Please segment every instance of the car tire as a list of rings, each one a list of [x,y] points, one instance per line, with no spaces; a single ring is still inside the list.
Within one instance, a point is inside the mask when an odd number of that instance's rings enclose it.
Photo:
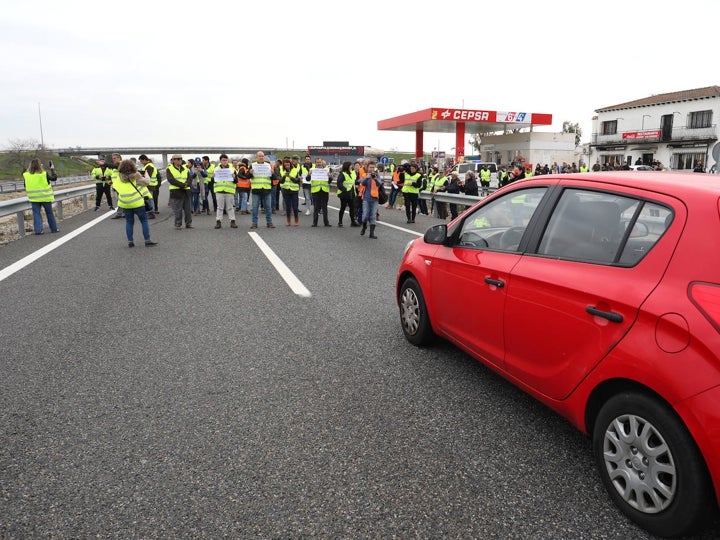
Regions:
[[[409,342],[417,346],[429,345],[435,337],[431,327],[430,321],[423,293],[417,281],[413,278],[407,278],[401,285],[399,297],[399,305],[401,324],[404,335]]]
[[[674,411],[660,399],[638,392],[626,392],[608,399],[599,412],[593,430],[593,452],[601,479],[612,500],[625,515],[645,529],[658,536],[677,536],[690,534],[708,525],[716,511],[714,492],[706,465],[691,435]]]

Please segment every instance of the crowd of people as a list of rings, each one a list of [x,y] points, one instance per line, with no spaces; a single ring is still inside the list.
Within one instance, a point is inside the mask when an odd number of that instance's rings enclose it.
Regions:
[[[276,228],[273,216],[284,216],[286,226],[300,226],[301,206],[306,206],[305,215],[312,216],[311,227],[317,227],[321,216],[323,226],[332,227],[328,208],[331,183],[335,186],[340,203],[337,226],[342,228],[346,212],[352,227],[361,227],[361,236],[370,228],[369,238],[376,239],[375,228],[385,190],[383,182],[374,162],[370,160],[345,161],[335,176],[324,160],[306,155],[301,162],[299,155],[285,156],[272,162],[259,150],[251,163],[248,158],[232,159],[223,153],[214,164],[208,155],[186,160],[179,154],[173,155],[170,163],[163,172],[145,154],[124,161],[119,153],[113,153],[109,164],[100,158],[90,173],[96,184],[95,211],[100,210],[104,198],[109,209],[116,210],[113,219],[125,218],[128,246],[134,247],[133,226],[136,216],[140,222],[146,247],[157,245],[150,238],[148,222],[159,214],[158,199],[160,187],[166,180],[175,229],[193,229],[193,216],[215,214],[215,229],[221,229],[226,216],[231,228],[238,228],[238,215],[250,215],[250,229],[257,229],[262,214],[267,228]],[[490,171],[480,166],[477,175],[471,170],[461,178],[456,171],[414,162],[404,162],[391,170],[390,191],[384,208],[404,210],[408,224],[414,223],[418,214],[444,219],[457,217],[464,207],[457,204],[436,201],[432,194],[441,193],[481,196],[489,194]],[[24,175],[33,211],[35,234],[43,234],[40,211],[44,208],[51,232],[59,231],[52,209],[52,188],[50,182],[57,177],[51,163],[49,175],[38,160],[34,160]],[[538,175],[589,172],[588,167],[583,162],[530,166],[519,162],[497,168],[497,184],[501,187],[521,179]],[[615,170],[614,165],[596,163],[591,170]],[[432,195],[429,199],[419,196],[424,190]],[[663,167],[658,161],[652,167],[662,171]],[[117,205],[112,204],[116,192]]]
[[[110,164],[99,158],[90,174],[96,184],[95,212],[100,210],[104,199],[109,209],[116,210],[113,219],[125,219],[128,247],[134,247],[133,230],[136,216],[140,222],[146,247],[157,245],[150,237],[148,222],[159,214],[158,195],[162,182],[167,182],[174,229],[193,229],[193,216],[214,214],[215,220],[214,229],[221,229],[226,218],[230,228],[238,228],[238,215],[250,215],[250,229],[257,229],[263,214],[267,228],[276,228],[274,217],[283,215],[287,227],[300,225],[301,206],[306,206],[305,216],[312,216],[312,227],[317,227],[321,216],[324,227],[332,227],[328,207],[331,184],[335,184],[341,206],[337,226],[342,227],[346,212],[352,227],[360,227],[363,236],[370,227],[369,238],[376,239],[376,222],[379,216],[378,207],[384,188],[381,177],[371,160],[344,163],[341,171],[335,177],[323,159],[304,156],[302,163],[297,155],[281,157],[272,163],[260,150],[251,163],[247,158],[230,160],[227,154],[221,154],[215,164],[206,156],[186,160],[179,154],[173,155],[167,168],[162,172],[146,155],[123,160],[121,154],[113,153]]]

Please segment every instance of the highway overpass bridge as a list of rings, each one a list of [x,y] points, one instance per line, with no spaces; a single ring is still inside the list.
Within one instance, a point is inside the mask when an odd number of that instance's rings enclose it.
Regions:
[[[54,149],[61,156],[94,156],[109,159],[112,153],[116,152],[125,157],[136,157],[142,154],[162,157],[162,166],[166,167],[169,163],[168,156],[176,153],[188,156],[196,156],[209,155],[215,159],[218,155],[225,153],[229,155],[244,154],[254,154],[259,151],[269,154],[280,152],[307,152],[307,149],[286,149],[266,147],[229,147],[192,146],[158,147],[137,146],[139,147],[75,147]]]

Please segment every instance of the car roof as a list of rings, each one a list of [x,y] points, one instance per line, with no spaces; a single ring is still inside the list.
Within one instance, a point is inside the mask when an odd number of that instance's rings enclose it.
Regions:
[[[667,194],[682,199],[697,195],[720,194],[720,175],[694,173],[690,172],[656,171],[609,171],[605,172],[577,173],[534,176],[526,180],[534,183],[552,180],[564,181],[571,180],[575,181],[600,182],[621,187],[630,187]]]

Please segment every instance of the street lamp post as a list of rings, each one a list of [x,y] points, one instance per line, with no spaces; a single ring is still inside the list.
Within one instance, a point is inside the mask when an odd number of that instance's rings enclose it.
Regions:
[[[40,103],[38,102],[39,125],[40,129],[41,143],[41,150],[44,150],[44,140],[42,124],[41,111],[40,107]]]

